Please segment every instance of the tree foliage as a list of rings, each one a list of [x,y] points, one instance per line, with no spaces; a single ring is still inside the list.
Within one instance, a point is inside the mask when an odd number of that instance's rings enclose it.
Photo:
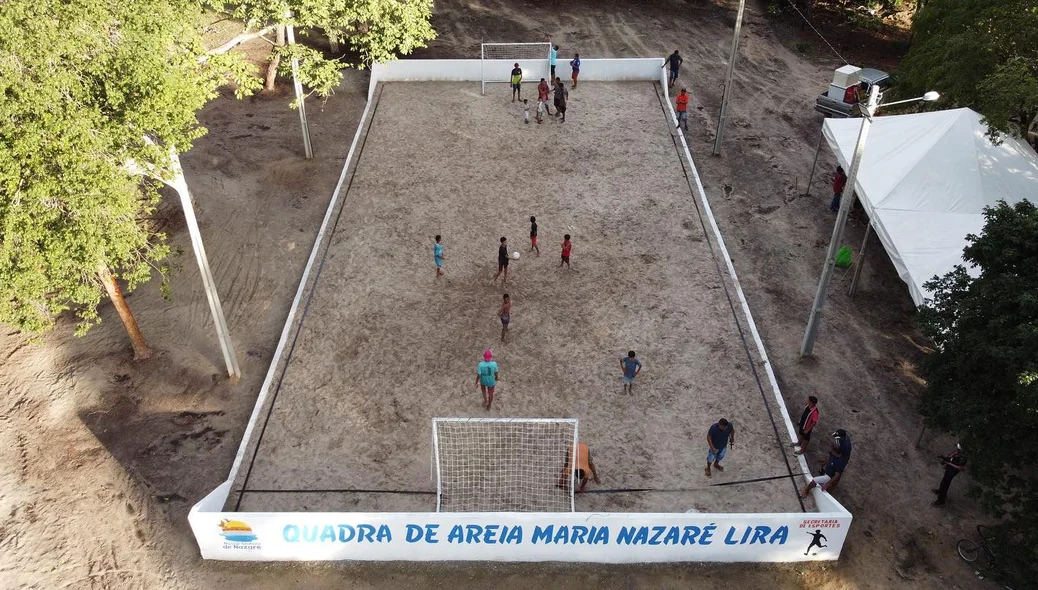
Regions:
[[[214,1],[213,6],[246,23],[246,29],[260,29],[274,25],[288,24],[306,31],[321,31],[339,41],[345,40],[357,57],[354,61],[327,58],[320,52],[304,45],[286,46],[274,46],[271,60],[283,57],[300,59],[300,81],[321,96],[327,96],[341,80],[340,69],[344,67],[366,67],[375,62],[384,62],[400,55],[407,55],[436,37],[430,22],[433,0],[227,0],[226,2]],[[280,61],[282,70],[288,69],[288,59]]]
[[[933,300],[919,310],[919,322],[924,332],[934,341],[937,350],[926,357],[923,368],[928,383],[921,399],[921,411],[931,424],[957,435],[970,458],[969,469],[984,504],[994,515],[1006,518],[998,537],[1014,541],[1000,551],[1011,554],[1020,563],[1038,564],[1038,472],[1035,468],[1035,458],[1038,454],[1038,208],[1025,200],[1013,206],[1002,203],[985,211],[986,223],[982,235],[969,235],[963,258],[980,272],[973,279],[961,265],[943,277],[936,277],[925,286],[933,292]]]
[[[1033,0],[930,0],[916,13],[913,23],[914,42],[898,70],[898,93],[904,97],[918,96],[929,89],[942,93],[941,108],[969,107],[982,114],[992,130],[1022,135],[1038,111],[1038,3]]]
[[[162,174],[169,170],[169,148],[185,151],[203,132],[194,112],[211,99],[229,71],[244,74],[242,62],[229,55],[200,61],[205,52],[200,35],[200,4],[188,1],[152,0],[121,2],[114,0],[8,0],[0,11],[0,288],[0,322],[34,333],[50,328],[56,315],[72,308],[79,315],[79,334],[98,321],[97,307],[106,293],[102,279],[109,273],[126,281],[130,290],[156,272],[166,280],[169,249],[164,235],[151,232],[142,220],[152,212],[159,198],[156,183],[131,172],[125,164],[132,160]]]

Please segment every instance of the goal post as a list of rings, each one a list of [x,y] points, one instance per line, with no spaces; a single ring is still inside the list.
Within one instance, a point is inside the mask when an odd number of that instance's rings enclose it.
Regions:
[[[578,423],[575,419],[449,418],[433,418],[432,427],[434,472],[437,491],[437,512],[573,512],[578,444]]]
[[[525,80],[538,80],[542,78],[548,78],[550,74],[550,55],[551,43],[545,42],[534,43],[481,43],[481,94],[485,94],[486,84],[490,82],[509,82],[512,68],[514,63],[519,63],[523,71]]]

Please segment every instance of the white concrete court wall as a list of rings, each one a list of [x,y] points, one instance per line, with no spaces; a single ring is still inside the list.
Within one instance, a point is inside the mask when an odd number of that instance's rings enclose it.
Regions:
[[[557,561],[617,563],[704,561],[729,562],[778,562],[838,560],[853,516],[830,495],[817,488],[812,492],[819,511],[812,513],[757,514],[491,513],[251,513],[222,511],[242,463],[296,318],[308,278],[325,237],[356,148],[371,111],[373,93],[379,81],[481,81],[480,60],[403,60],[373,67],[369,90],[369,98],[298,288],[276,350],[227,480],[191,508],[189,522],[204,559],[268,561],[354,560],[432,560]],[[683,134],[677,136],[694,178],[698,196],[733,283],[788,434],[794,441],[796,432],[710,206]],[[676,118],[667,87],[662,58],[584,60],[580,80],[599,81],[642,80],[660,83],[673,124]],[[807,462],[802,455],[797,460],[805,481],[810,477]],[[568,79],[569,64],[557,67],[557,75]],[[808,545],[813,540],[825,546]]]
[[[372,98],[378,82],[433,81],[480,82],[485,78],[488,82],[508,82],[511,70],[517,60],[524,73],[524,83],[536,83],[549,76],[548,60],[414,59],[407,59],[372,65],[369,86],[368,99]],[[578,81],[666,81],[662,58],[613,58],[598,59],[582,59]],[[568,61],[560,58],[556,68],[556,76],[562,78],[568,85],[571,80],[571,69]]]

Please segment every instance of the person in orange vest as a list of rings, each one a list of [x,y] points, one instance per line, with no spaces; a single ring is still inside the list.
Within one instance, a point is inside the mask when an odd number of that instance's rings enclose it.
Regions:
[[[688,131],[688,114],[687,109],[690,96],[687,92],[687,89],[683,87],[676,98],[676,106],[678,121],[676,129],[680,129],[684,123],[685,131]]]
[[[588,475],[590,472],[591,477],[596,484],[600,483],[588,446],[584,443],[578,443],[577,448],[577,456],[575,480],[580,482],[576,492],[582,492],[584,489],[589,479]],[[558,486],[563,489],[569,489],[570,475],[574,472],[573,454],[572,449],[567,450],[566,464],[560,476]]]

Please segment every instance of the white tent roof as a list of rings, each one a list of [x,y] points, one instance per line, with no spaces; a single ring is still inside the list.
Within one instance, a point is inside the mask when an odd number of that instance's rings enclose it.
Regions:
[[[957,264],[963,264],[962,253],[968,233],[979,234],[983,228],[983,208],[1004,200],[1011,204],[1025,199],[1038,203],[1038,155],[1022,141],[1006,136],[998,147],[989,141],[979,115],[968,108],[934,112],[874,118],[854,188],[900,277],[908,284],[913,299],[918,306],[931,294],[922,285],[936,275],[944,275]],[[841,165],[848,171],[862,119],[825,119],[823,134]]]

